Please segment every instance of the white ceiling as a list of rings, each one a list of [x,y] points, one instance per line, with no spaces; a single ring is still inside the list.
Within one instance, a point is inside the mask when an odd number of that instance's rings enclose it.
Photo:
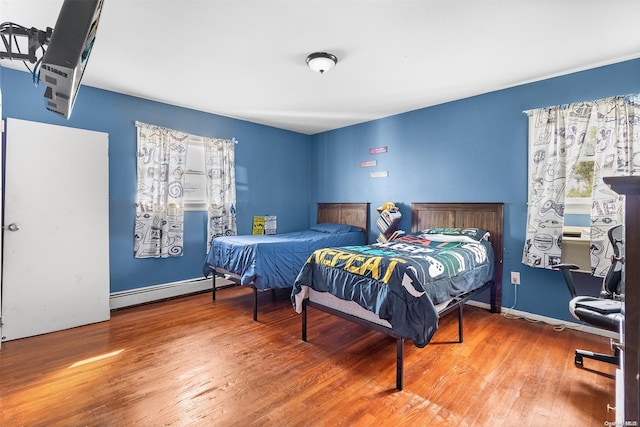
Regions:
[[[640,0],[419,0],[105,0],[96,40],[83,80],[85,85],[308,134],[321,132],[567,73],[640,57]],[[63,0],[0,0],[0,20],[43,30],[54,25]],[[313,72],[304,64],[307,54],[322,50],[338,56],[337,67],[323,75]],[[25,70],[22,62],[2,60],[2,66]]]

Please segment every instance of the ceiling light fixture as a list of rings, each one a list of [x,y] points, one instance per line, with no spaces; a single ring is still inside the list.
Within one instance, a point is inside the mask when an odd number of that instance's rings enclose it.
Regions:
[[[309,55],[306,59],[307,64],[312,70],[322,74],[330,70],[337,64],[338,60],[336,56],[332,54],[324,52],[316,52]]]

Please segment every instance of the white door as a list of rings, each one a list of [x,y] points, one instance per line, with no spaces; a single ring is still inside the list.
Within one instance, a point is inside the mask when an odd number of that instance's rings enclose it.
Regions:
[[[2,336],[2,289],[1,285],[2,269],[2,245],[0,242],[0,337]],[[0,125],[2,129],[0,134],[4,140],[4,128],[5,130],[4,121],[0,120]],[[4,180],[0,172],[0,195],[3,194],[2,188],[4,184]],[[0,215],[0,221],[4,214],[4,209],[0,200],[0,212],[2,215]],[[1,106],[2,99],[2,95],[0,91],[0,119],[1,115],[2,105]],[[4,164],[3,163],[2,158],[2,151],[0,148],[0,165]],[[1,346],[2,341],[0,338],[0,346]],[[1,237],[1,231],[0,234]]]
[[[0,336],[3,341],[36,335],[102,321],[109,319],[109,232],[108,209],[108,134],[104,133],[7,118],[6,127],[6,165],[3,237],[2,296],[2,323]]]

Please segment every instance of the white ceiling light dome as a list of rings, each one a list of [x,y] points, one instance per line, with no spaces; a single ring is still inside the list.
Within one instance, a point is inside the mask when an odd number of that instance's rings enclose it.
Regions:
[[[330,70],[337,64],[338,60],[336,56],[332,54],[324,52],[316,52],[309,55],[306,59],[307,64],[312,70],[322,74]]]

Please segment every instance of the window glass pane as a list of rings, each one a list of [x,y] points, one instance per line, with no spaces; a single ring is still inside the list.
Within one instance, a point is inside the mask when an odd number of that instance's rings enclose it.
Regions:
[[[572,177],[567,180],[567,184],[565,203],[565,212],[568,214],[579,214],[590,215],[594,172],[594,161],[597,126],[592,126],[588,131],[583,142],[579,158]]]
[[[567,182],[567,189],[566,198],[590,198],[592,193],[594,170],[594,163],[593,159],[588,161],[581,161],[577,163],[572,177]]]
[[[204,147],[202,137],[194,136],[190,136],[187,155],[185,176],[184,185],[184,204],[185,210],[207,210],[206,195],[205,164],[204,159]]]

